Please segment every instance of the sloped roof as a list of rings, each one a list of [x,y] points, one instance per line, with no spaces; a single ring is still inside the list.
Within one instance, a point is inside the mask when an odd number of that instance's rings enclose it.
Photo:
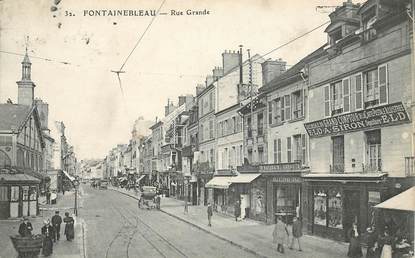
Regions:
[[[323,54],[325,51],[324,49],[325,45],[324,45],[319,48],[302,59],[297,63],[279,76],[270,81],[270,82],[259,89],[260,92],[267,92],[284,86],[294,82],[301,78],[299,73],[307,63]]]
[[[0,104],[0,130],[10,131],[19,129],[19,128],[25,120],[31,110],[32,107],[30,106],[15,104]]]
[[[387,200],[375,206],[375,208],[379,208],[397,210],[411,211],[415,212],[415,186],[411,188]]]

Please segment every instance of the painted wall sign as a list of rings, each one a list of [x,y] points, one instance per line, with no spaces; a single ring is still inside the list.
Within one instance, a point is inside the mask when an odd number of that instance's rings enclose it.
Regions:
[[[273,177],[272,181],[274,182],[281,183],[300,183],[302,182],[302,178],[298,177]]]
[[[409,117],[401,101],[392,104],[368,109],[324,119],[304,124],[306,130],[310,137],[319,137],[340,134],[348,132],[357,131],[366,129],[392,125],[403,123],[410,122]]]

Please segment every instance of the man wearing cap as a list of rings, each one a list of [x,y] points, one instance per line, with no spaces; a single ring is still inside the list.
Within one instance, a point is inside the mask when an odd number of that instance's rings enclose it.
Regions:
[[[55,233],[54,236],[53,241],[56,242],[56,240],[60,241],[60,229],[62,221],[62,219],[60,215],[59,216],[59,211],[55,211],[55,215],[52,218],[52,225],[54,229]]]
[[[19,231],[20,236],[24,237],[28,237],[32,235],[32,233],[31,233],[33,229],[32,224],[28,221],[28,217],[24,216],[26,217],[23,217],[23,220],[19,227]]]

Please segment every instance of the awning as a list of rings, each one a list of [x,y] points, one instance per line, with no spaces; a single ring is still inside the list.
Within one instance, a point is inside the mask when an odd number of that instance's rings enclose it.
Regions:
[[[240,174],[234,177],[232,177],[231,183],[250,183],[261,175],[260,173],[257,173],[253,174]]]
[[[208,188],[227,189],[228,189],[231,184],[232,176],[216,176],[218,177],[213,177],[209,182],[205,184],[205,187]]]
[[[389,209],[407,211],[414,211],[415,213],[415,186],[411,188],[387,200],[375,206],[375,208]]]
[[[22,173],[18,174],[0,174],[0,184],[4,182],[9,184],[12,183],[28,183],[39,184],[40,182],[40,180],[32,176],[25,174]]]
[[[76,179],[74,177],[70,175],[67,171],[63,170],[62,171],[67,178],[71,181],[74,181]]]
[[[302,179],[303,177],[305,181],[314,181],[321,182],[319,181],[341,182],[381,182],[387,177],[387,173],[369,173],[365,174],[359,173],[354,173],[332,174],[314,173],[310,173],[308,174],[302,175]]]
[[[136,183],[138,183],[147,175],[141,175],[136,181]]]

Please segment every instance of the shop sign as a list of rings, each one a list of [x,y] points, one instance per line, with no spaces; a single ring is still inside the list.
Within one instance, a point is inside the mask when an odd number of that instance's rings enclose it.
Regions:
[[[304,124],[306,130],[310,137],[321,137],[323,136],[340,134],[348,132],[363,130],[369,128],[387,126],[403,123],[410,122],[409,117],[401,101],[400,102],[364,110],[351,113],[328,118]]]
[[[273,177],[272,181],[274,182],[281,183],[301,183],[302,181],[303,180],[299,177]]]

